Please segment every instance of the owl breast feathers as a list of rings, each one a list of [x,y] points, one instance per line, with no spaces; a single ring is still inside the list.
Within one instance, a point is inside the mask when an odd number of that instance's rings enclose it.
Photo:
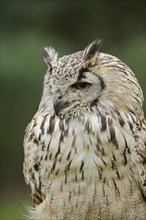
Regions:
[[[101,40],[96,40],[83,50],[60,58],[53,48],[42,48],[42,55],[48,68],[44,80],[44,86],[42,98],[37,112],[28,126],[24,140],[24,174],[26,182],[30,186],[32,198],[34,202],[34,207],[30,209],[30,219],[66,220],[116,220],[120,219],[124,220],[144,220],[146,217],[146,127],[142,108],[143,96],[141,88],[134,74],[128,66],[115,57],[99,51],[101,44]]]

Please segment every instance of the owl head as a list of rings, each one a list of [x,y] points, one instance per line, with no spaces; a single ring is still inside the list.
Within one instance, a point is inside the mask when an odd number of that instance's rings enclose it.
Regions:
[[[142,103],[143,97],[141,89],[137,80],[129,67],[117,58],[108,54],[100,52],[100,48],[103,40],[95,40],[83,50],[60,58],[54,49],[45,47],[41,50],[43,58],[48,67],[44,82],[44,90],[40,108],[42,107],[50,108],[58,117],[66,117],[66,115],[73,116],[84,114],[85,112],[103,110],[107,112],[120,109],[124,111],[136,111],[138,115],[142,110]]]

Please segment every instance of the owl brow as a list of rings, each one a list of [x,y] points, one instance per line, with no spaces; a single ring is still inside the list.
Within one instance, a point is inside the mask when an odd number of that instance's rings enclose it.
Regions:
[[[81,80],[82,78],[86,78],[83,74],[84,72],[88,72],[90,70],[86,67],[82,68],[79,70],[79,73],[77,81]]]

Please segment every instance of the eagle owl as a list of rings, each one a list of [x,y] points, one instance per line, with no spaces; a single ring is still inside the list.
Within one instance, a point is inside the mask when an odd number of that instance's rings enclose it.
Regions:
[[[146,126],[142,108],[143,98],[142,90],[134,74],[129,67],[117,58],[108,54],[100,52],[101,40],[95,40],[83,50],[60,58],[53,48],[42,48],[42,55],[47,66],[47,72],[44,79],[44,85],[42,98],[37,112],[27,127],[24,142],[24,168],[23,170],[26,182],[30,186],[32,198],[34,202],[34,207],[30,209],[30,219],[39,220],[112,220],[124,219],[135,220],[142,220],[146,219]]]

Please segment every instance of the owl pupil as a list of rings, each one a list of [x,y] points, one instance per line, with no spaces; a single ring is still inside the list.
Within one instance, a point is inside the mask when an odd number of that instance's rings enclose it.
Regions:
[[[86,87],[88,83],[79,83],[79,86],[82,88],[86,88]]]

